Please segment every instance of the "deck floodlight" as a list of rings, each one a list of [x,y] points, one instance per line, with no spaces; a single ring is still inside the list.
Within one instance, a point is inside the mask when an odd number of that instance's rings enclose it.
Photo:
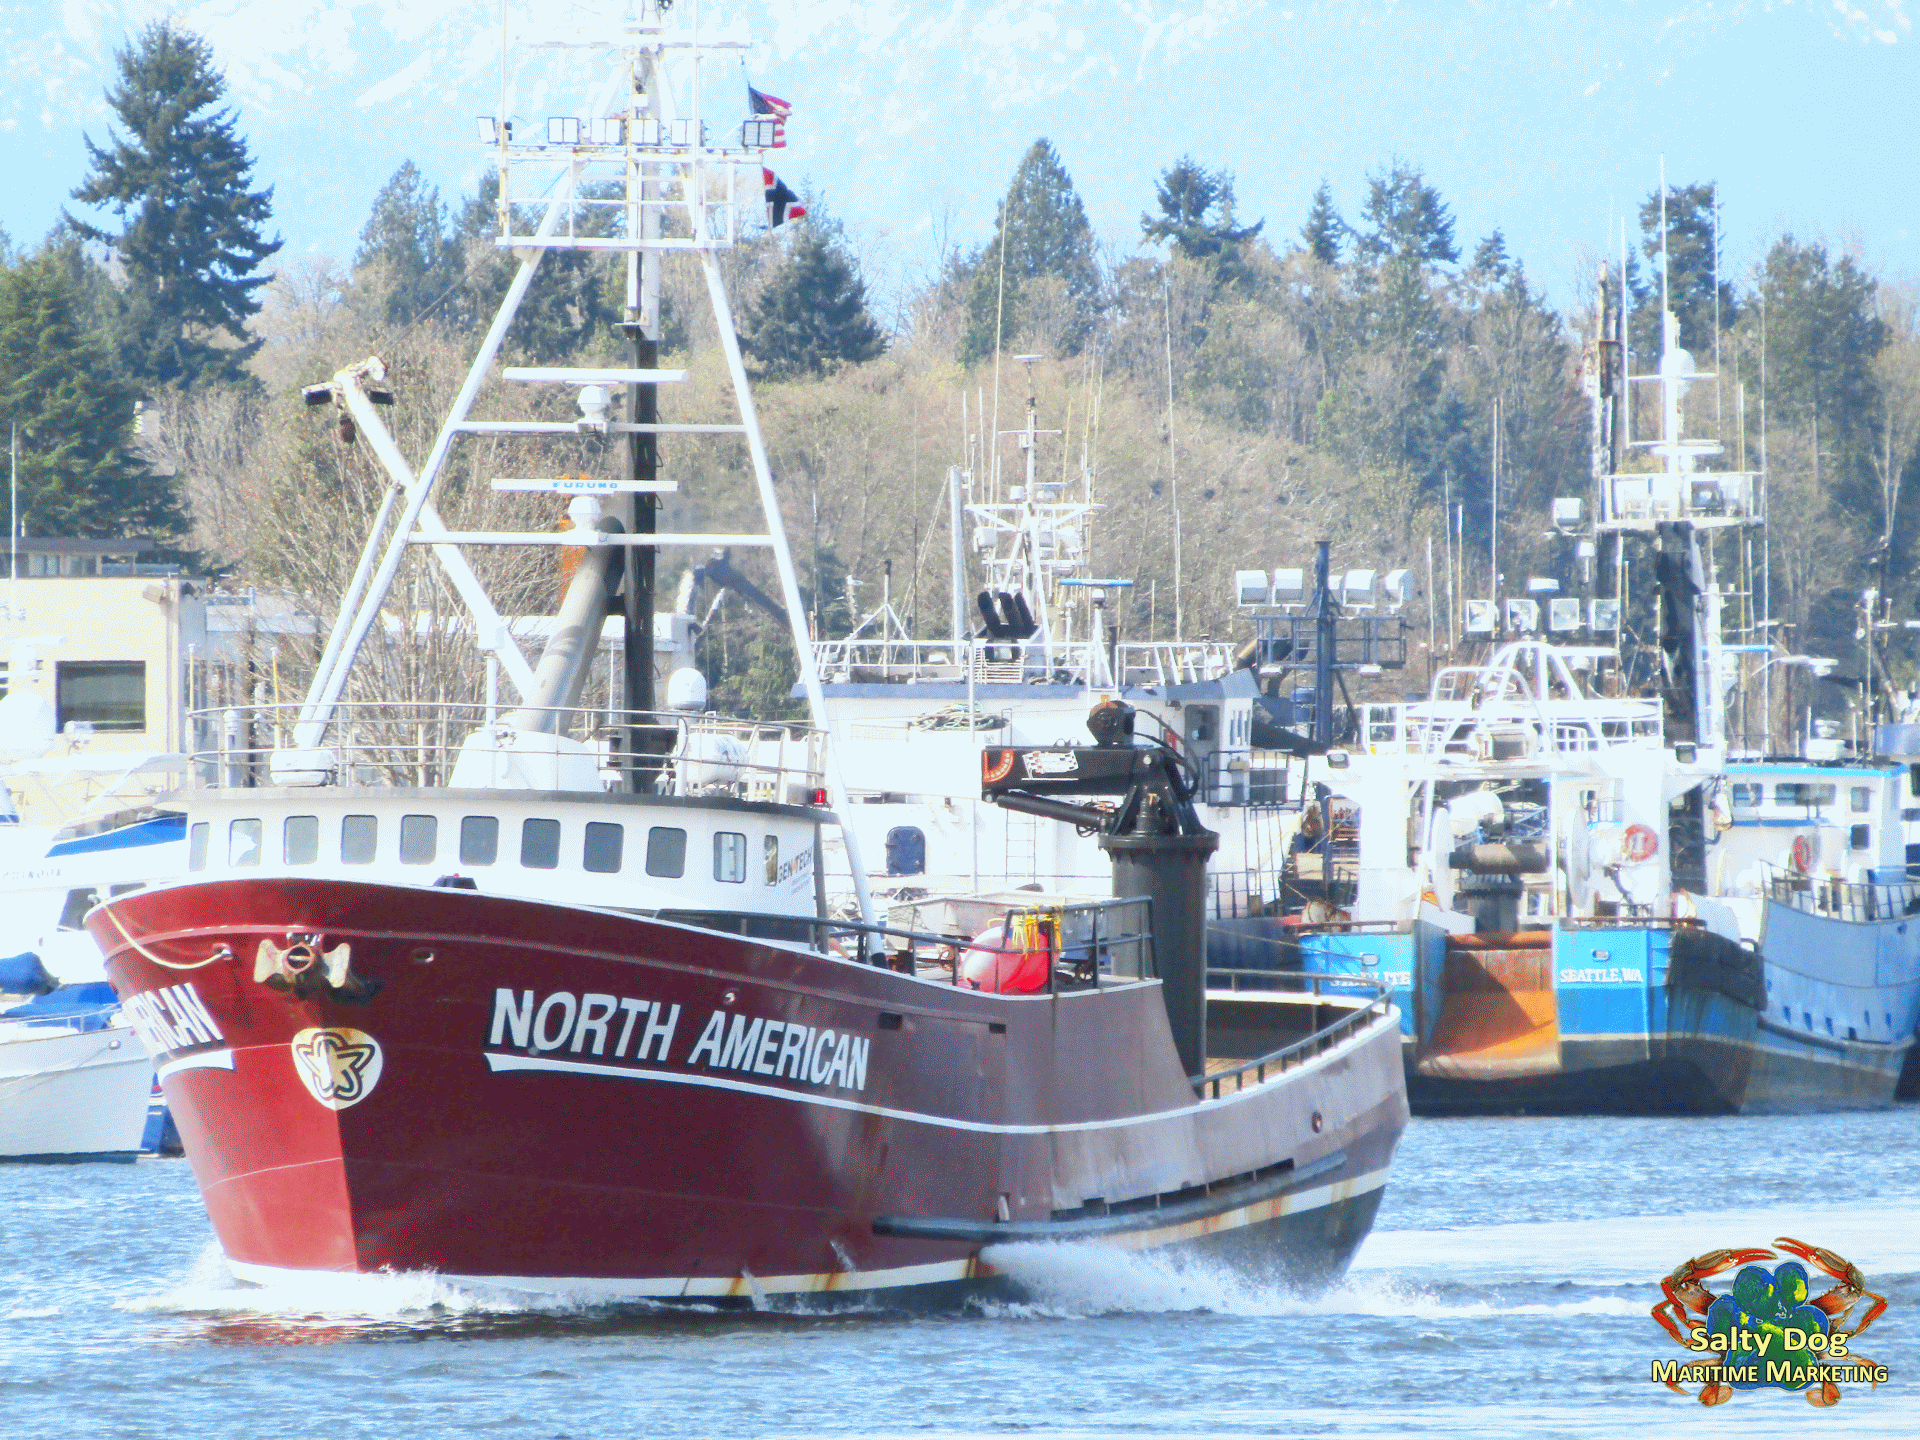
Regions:
[[[1578,630],[1581,626],[1584,608],[1579,598],[1562,597],[1551,599],[1548,603],[1548,618],[1549,630],[1555,633],[1565,633]]]
[[[581,143],[582,135],[582,122],[576,117],[549,117],[547,121],[547,143],[557,145],[577,145]]]
[[[1498,629],[1498,614],[1497,603],[1492,600],[1467,599],[1464,603],[1464,628],[1467,634],[1491,635]]]
[[[623,146],[626,142],[626,121],[624,117],[613,116],[597,118],[592,122],[592,138],[594,144],[606,146]]]
[[[1562,497],[1553,499],[1551,509],[1551,517],[1554,528],[1564,534],[1571,534],[1579,527],[1583,506],[1582,500],[1577,497]]]
[[[1538,595],[1542,594],[1549,595],[1557,594],[1560,589],[1560,583],[1557,578],[1536,576],[1528,578],[1527,589],[1530,594]]]
[[[1506,627],[1515,633],[1530,634],[1539,631],[1540,609],[1538,601],[1528,598],[1513,598],[1506,601]]]
[[[504,140],[510,142],[512,138],[512,124],[511,120],[503,122],[495,117],[483,116],[477,118],[477,130],[479,139],[483,144],[496,145]]]
[[[1271,603],[1281,606],[1296,606],[1304,604],[1307,598],[1305,572],[1303,568],[1283,568],[1274,570]]]
[[[1356,569],[1347,571],[1341,582],[1342,603],[1351,608],[1373,608],[1377,599],[1377,571],[1370,569]]]
[[[641,148],[659,148],[663,143],[664,132],[662,123],[658,118],[642,117],[634,120],[633,144]]]
[[[741,142],[743,148],[756,149],[774,148],[777,143],[776,134],[777,122],[769,119],[749,119],[743,123]]]
[[[1595,632],[1616,632],[1620,625],[1620,601],[1616,599],[1596,599],[1589,602],[1589,628]]]
[[[670,122],[670,135],[671,145],[676,148],[687,148],[695,144],[693,123],[691,119],[675,119]],[[707,142],[707,125],[701,122],[699,144],[704,146]]]
[[[1381,583],[1389,613],[1398,613],[1412,596],[1411,571],[1405,567],[1388,571]]]
[[[1237,607],[1247,608],[1270,604],[1272,589],[1265,570],[1235,570],[1234,575],[1234,584]]]

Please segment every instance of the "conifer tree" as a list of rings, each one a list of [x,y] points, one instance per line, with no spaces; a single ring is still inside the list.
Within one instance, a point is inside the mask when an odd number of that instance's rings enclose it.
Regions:
[[[374,317],[392,325],[405,325],[443,295],[459,264],[446,228],[446,210],[436,187],[430,186],[410,159],[403,162],[376,197],[353,261],[357,279]]]
[[[1369,177],[1369,196],[1365,209],[1370,228],[1359,235],[1358,248],[1362,257],[1375,264],[1394,259],[1422,265],[1457,261],[1458,255],[1451,212],[1417,168],[1396,159],[1386,174]]]
[[[1323,180],[1314,193],[1311,210],[1301,233],[1303,248],[1311,257],[1327,265],[1338,265],[1340,245],[1347,228],[1335,209],[1328,184]]]
[[[1022,299],[1029,282],[1049,278],[1060,281],[1071,318],[1059,338],[1064,353],[1077,353],[1090,331],[1099,306],[1101,284],[1090,225],[1071,179],[1049,141],[1041,137],[1024,155],[998,209],[994,236],[974,259],[959,359],[968,365],[993,352],[996,341],[1010,343],[1029,312]],[[1004,239],[1004,299],[1001,290]]]
[[[1716,258],[1714,254],[1716,187],[1712,182],[1668,189],[1665,199],[1668,305],[1680,323],[1680,346],[1699,356],[1710,352],[1713,345]],[[1635,273],[1633,331],[1631,341],[1637,353],[1657,361],[1660,345],[1661,194],[1656,190],[1641,204],[1639,214],[1643,236],[1641,251],[1651,263],[1643,281]],[[1736,299],[1731,282],[1721,281],[1718,288],[1718,321],[1723,330],[1736,322]]]
[[[753,305],[742,345],[759,375],[772,381],[827,374],[845,364],[865,362],[882,354],[886,347],[885,336],[867,309],[865,286],[828,223],[809,221]]]
[[[1160,216],[1142,215],[1142,232],[1149,242],[1169,242],[1177,255],[1210,267],[1220,281],[1240,279],[1244,269],[1239,247],[1259,233],[1265,221],[1244,227],[1234,225],[1232,177],[1225,170],[1208,171],[1191,157],[1184,157],[1162,174],[1155,185]]]
[[[105,538],[137,532],[167,537],[184,527],[182,511],[166,479],[150,475],[131,453],[136,388],[116,377],[100,340],[81,326],[73,290],[60,256],[45,252],[0,272],[0,446],[17,424],[22,525],[28,534]]]
[[[240,379],[243,363],[260,345],[245,336],[245,322],[261,308],[255,292],[269,280],[253,272],[281,246],[261,233],[270,213],[272,190],[248,190],[252,162],[231,110],[216,109],[227,89],[205,40],[166,21],[151,24],[116,58],[121,78],[106,96],[125,133],[105,149],[87,140],[93,170],[73,195],[77,201],[113,210],[125,226],[118,235],[75,221],[81,236],[113,243],[128,272],[121,342],[126,369],[142,384],[187,386]]]

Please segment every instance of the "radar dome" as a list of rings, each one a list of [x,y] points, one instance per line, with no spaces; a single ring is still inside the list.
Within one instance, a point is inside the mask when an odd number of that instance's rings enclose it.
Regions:
[[[700,711],[705,709],[708,696],[708,686],[703,674],[695,668],[684,667],[673,671],[668,680],[666,701],[668,708],[678,711]]]

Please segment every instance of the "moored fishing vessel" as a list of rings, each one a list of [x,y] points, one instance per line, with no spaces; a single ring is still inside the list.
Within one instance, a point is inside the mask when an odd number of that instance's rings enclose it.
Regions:
[[[1302,960],[1312,972],[1392,974],[1401,1004],[1411,1103],[1424,1111],[1723,1112],[1832,1110],[1890,1105],[1920,1019],[1920,883],[1912,879],[1903,827],[1912,781],[1898,765],[1807,758],[1733,755],[1726,720],[1743,676],[1722,635],[1723,590],[1708,537],[1758,526],[1766,491],[1753,471],[1701,468],[1722,456],[1720,445],[1685,434],[1685,394],[1699,377],[1668,312],[1658,372],[1629,378],[1625,365],[1626,317],[1604,287],[1595,370],[1595,533],[1615,545],[1634,534],[1653,542],[1659,696],[1634,697],[1598,683],[1620,652],[1523,639],[1501,646],[1484,664],[1441,671],[1425,703],[1372,707],[1350,781],[1333,781],[1360,829],[1351,921],[1301,930]],[[1657,384],[1662,418],[1656,439],[1631,440],[1629,379]],[[1622,461],[1629,445],[1646,448],[1662,468],[1631,471]]]
[[[554,122],[555,145],[525,145],[498,129],[504,244],[522,252],[521,269],[434,450],[417,475],[399,454],[374,405],[391,394],[378,360],[345,369],[310,397],[339,407],[395,483],[304,704],[235,715],[220,750],[197,761],[186,880],[108,901],[87,922],[160,1073],[228,1263],[245,1279],[298,1271],[431,1270],[475,1282],[594,1295],[756,1302],[784,1295],[955,1297],[996,1285],[995,1243],[1045,1239],[1218,1250],[1303,1282],[1337,1275],[1370,1224],[1406,1114],[1392,1010],[1377,995],[1316,995],[1311,987],[1221,1002],[1208,1045],[1201,936],[1132,900],[1024,906],[1002,916],[999,941],[889,930],[872,922],[854,837],[842,830],[863,918],[825,919],[820,850],[846,794],[820,728],[822,690],[804,634],[794,640],[816,727],[735,722],[707,714],[698,675],[676,675],[664,711],[650,705],[651,553],[662,546],[754,545],[771,552],[788,616],[804,614],[716,256],[735,237],[743,175],[757,206],[765,140],[749,120],[736,146],[708,145],[695,69],[693,115],[678,114],[668,60],[715,48],[651,15],[615,37],[613,80],[586,113]],[[631,445],[627,474],[605,482],[564,481],[581,553],[544,655],[529,665],[462,554],[464,545],[556,542],[553,533],[449,531],[429,495],[457,435],[523,433],[616,435]],[[507,367],[505,379],[581,386],[581,422],[474,421],[468,413],[545,250],[574,244],[626,253],[634,363],[628,368]],[[431,547],[519,703],[342,702],[346,674],[410,543]],[[674,432],[733,434],[747,445],[766,533],[725,536],[657,533],[655,439]],[[653,388],[680,375],[657,367],[658,265],[677,256],[702,272],[737,411],[696,425],[659,422]],[[623,706],[582,703],[595,645],[616,594],[629,632]],[[619,236],[573,237],[569,217],[593,181],[618,191]],[[1121,840],[1152,850],[1191,787],[1178,780]],[[544,164],[564,182],[543,201],[513,193],[512,178]],[[606,385],[631,386],[627,420],[610,418]]]

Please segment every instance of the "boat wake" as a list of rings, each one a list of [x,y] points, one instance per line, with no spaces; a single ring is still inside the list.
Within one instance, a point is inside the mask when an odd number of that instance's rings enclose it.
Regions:
[[[1386,1274],[1356,1275],[1323,1291],[1309,1292],[1252,1276],[1228,1265],[1165,1254],[1118,1251],[1095,1245],[1013,1244],[991,1247],[983,1256],[1028,1293],[1025,1301],[983,1303],[982,1313],[1003,1317],[1087,1318],[1120,1313],[1155,1314],[1193,1312],[1249,1317],[1350,1315],[1439,1320],[1507,1315],[1624,1315],[1644,1312],[1648,1303],[1636,1294],[1591,1293],[1536,1300],[1514,1292],[1540,1288],[1522,1285],[1497,1293],[1483,1286],[1446,1282],[1418,1282]]]

